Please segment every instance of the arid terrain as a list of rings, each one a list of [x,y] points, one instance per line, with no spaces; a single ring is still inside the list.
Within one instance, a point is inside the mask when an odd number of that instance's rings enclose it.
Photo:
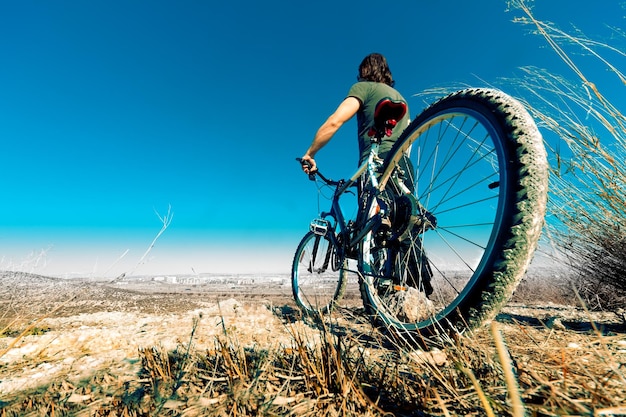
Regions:
[[[136,357],[140,348],[155,346],[171,349],[188,341],[197,322],[193,343],[195,349],[207,349],[213,346],[215,336],[228,332],[234,332],[242,343],[267,347],[290,346],[295,328],[306,326],[303,322],[293,318],[299,315],[293,302],[288,277],[253,278],[248,276],[220,276],[207,279],[202,283],[186,283],[180,278],[174,283],[172,277],[138,277],[105,281],[73,279],[69,280],[19,273],[2,274],[0,285],[0,329],[4,329],[0,336],[0,395],[44,385],[60,376],[78,379],[88,376],[95,369],[106,367],[129,376],[137,373]],[[357,292],[346,294],[345,305],[360,305]],[[366,320],[360,318],[361,326],[366,326]]]
[[[217,337],[226,335],[246,347],[271,351],[290,349],[294,346],[294,337],[311,345],[319,343],[321,337],[318,329],[300,318],[292,299],[288,276],[258,278],[246,276],[215,277],[201,283],[166,277],[121,278],[115,281],[65,280],[20,273],[3,273],[0,278],[0,375],[0,409],[4,399],[13,400],[23,392],[34,392],[58,381],[82,381],[103,370],[121,381],[135,381],[142,365],[139,355],[142,349],[158,348],[167,351],[184,345],[200,351],[216,350]],[[535,362],[571,360],[590,369],[620,367],[626,362],[626,331],[623,318],[614,313],[590,313],[581,308],[547,303],[534,306],[514,301],[504,309],[496,320],[506,339],[512,356],[520,363],[530,367]],[[373,331],[362,310],[358,292],[348,291],[345,304],[335,319],[335,329],[354,339],[364,340]],[[422,360],[434,366],[450,365],[451,360],[445,350],[435,349],[429,352],[414,351]],[[67,401],[90,402],[95,399],[88,394],[68,394]],[[475,339],[483,342],[489,338],[488,330],[477,332]],[[603,348],[612,353],[611,364],[603,363]],[[369,346],[370,355],[385,355],[383,351]]]

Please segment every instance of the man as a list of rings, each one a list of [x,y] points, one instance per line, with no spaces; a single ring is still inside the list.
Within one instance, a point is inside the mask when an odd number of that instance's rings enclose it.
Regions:
[[[349,121],[356,113],[358,129],[359,165],[368,158],[371,146],[370,129],[374,124],[374,117],[376,105],[383,99],[390,99],[395,102],[401,101],[406,104],[406,100],[402,96],[394,87],[395,83],[385,57],[377,53],[372,53],[364,58],[359,67],[358,82],[352,85],[346,97],[334,112],[322,125],[318,130],[310,146],[301,159],[302,168],[305,173],[316,172],[317,166],[314,157],[332,138],[345,122]],[[398,243],[393,251],[394,255],[409,260],[406,264],[409,280],[414,287],[423,289],[429,296],[433,290],[430,283],[432,272],[422,248],[420,238],[415,236]],[[379,146],[378,154],[383,160],[409,123],[409,113],[407,104],[407,112],[397,123],[390,136],[384,136]],[[413,185],[410,179],[406,178],[405,183],[413,193]],[[410,170],[410,163],[407,159],[400,163]]]
[[[302,158],[304,173],[315,172],[317,168],[314,158],[318,151],[326,145],[343,124],[349,120],[356,114],[358,126],[359,163],[363,162],[367,157],[369,153],[371,142],[368,132],[374,123],[374,113],[375,107],[381,99],[388,98],[394,101],[407,102],[398,91],[393,88],[395,83],[385,57],[377,53],[372,53],[364,58],[359,67],[358,82],[351,87],[346,97],[331,116],[326,120],[318,130],[309,148]],[[391,136],[384,138],[379,148],[379,157],[384,158],[404,129],[408,126],[409,120],[408,105],[405,116],[398,123]]]

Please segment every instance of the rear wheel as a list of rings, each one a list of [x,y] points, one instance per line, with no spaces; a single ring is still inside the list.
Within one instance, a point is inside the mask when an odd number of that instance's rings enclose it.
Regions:
[[[304,237],[298,246],[293,260],[291,278],[293,294],[297,304],[305,314],[324,314],[329,313],[343,295],[346,287],[346,276],[345,261],[339,255],[334,241],[325,236],[309,232]]]
[[[500,91],[487,89],[468,89],[449,95],[424,110],[403,133],[385,161],[385,171],[379,180],[383,189],[381,197],[389,208],[392,226],[390,241],[382,245],[372,234],[362,242],[364,279],[360,285],[365,307],[387,326],[404,335],[423,336],[475,327],[494,316],[508,300],[527,269],[538,241],[545,213],[547,186],[547,160],[541,137],[532,118],[519,102]]]

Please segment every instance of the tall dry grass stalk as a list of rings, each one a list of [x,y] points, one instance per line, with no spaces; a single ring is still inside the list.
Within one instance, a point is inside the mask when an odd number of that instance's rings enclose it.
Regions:
[[[558,255],[577,271],[576,288],[591,308],[622,308],[626,295],[626,117],[601,90],[600,84],[607,87],[614,83],[616,90],[608,92],[617,98],[624,95],[618,90],[626,85],[626,76],[605,56],[611,56],[615,60],[626,58],[625,47],[616,47],[589,39],[577,33],[571,34],[560,29],[554,24],[537,19],[527,1],[516,0],[509,3],[512,7],[522,11],[524,15],[514,21],[533,27],[535,33],[543,37],[556,54],[572,71],[574,78],[570,79],[537,67],[521,68],[524,74],[521,80],[514,81],[527,107],[549,135],[544,134],[552,161],[548,226],[547,235],[553,239],[558,249]],[[574,58],[578,54],[578,60],[591,57],[594,64],[600,63],[605,73],[588,76]],[[616,42],[626,43],[626,37],[621,30],[614,30],[619,36]]]

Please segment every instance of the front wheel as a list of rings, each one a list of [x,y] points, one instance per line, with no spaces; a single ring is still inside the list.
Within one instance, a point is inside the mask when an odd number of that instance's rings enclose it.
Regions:
[[[385,160],[385,170],[380,179],[381,198],[386,199],[396,240],[381,246],[371,236],[362,243],[364,277],[361,292],[366,308],[387,326],[402,334],[419,337],[476,327],[494,316],[508,300],[528,267],[538,241],[545,213],[547,194],[547,159],[541,136],[532,118],[518,101],[499,91],[490,89],[468,89],[451,94],[425,109],[403,133]]]
[[[342,297],[346,287],[346,261],[339,255],[335,241],[326,236],[308,232],[298,246],[293,260],[291,278],[293,295],[297,305],[306,315],[323,314],[329,313]]]

